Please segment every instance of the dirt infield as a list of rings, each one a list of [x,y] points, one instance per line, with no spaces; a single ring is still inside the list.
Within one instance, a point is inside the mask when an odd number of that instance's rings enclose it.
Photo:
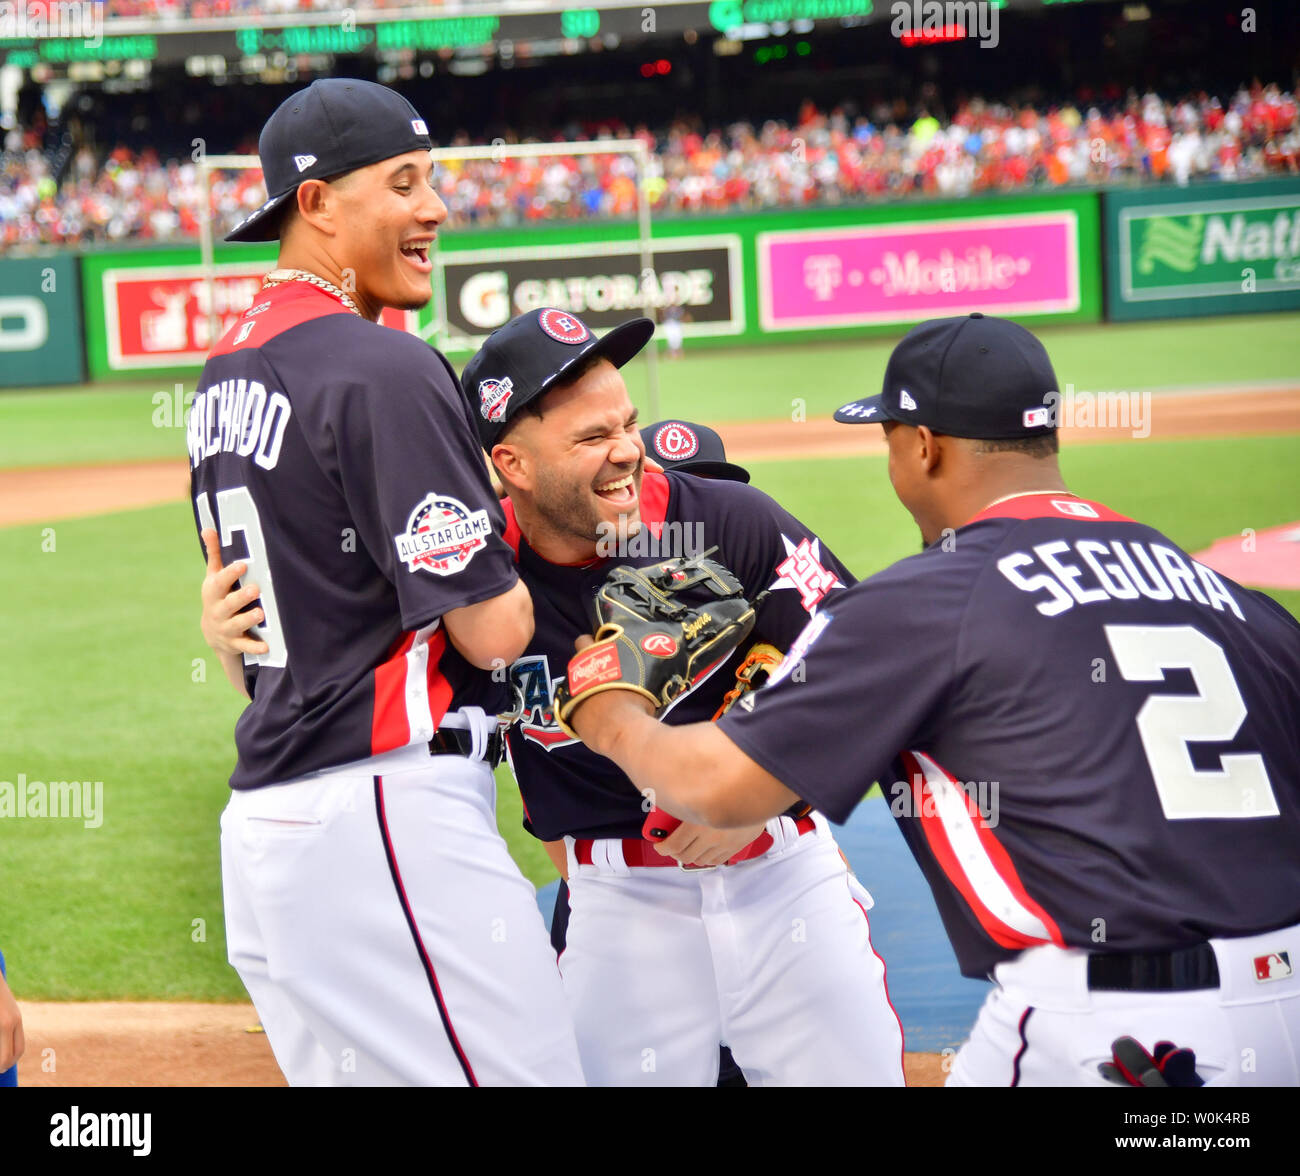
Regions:
[[[1063,445],[1124,441],[1145,436],[1161,439],[1300,432],[1300,386],[1211,392],[1132,394],[1124,402],[1093,400],[1085,394],[1064,403]],[[179,458],[141,462],[83,466],[0,470],[0,526],[46,522],[97,515],[184,499],[188,493],[188,464]],[[880,432],[873,428],[850,429],[827,418],[803,421],[777,420],[717,422],[726,443],[730,459],[737,462],[807,457],[879,454],[886,451]]]
[[[88,1003],[22,1002],[27,1049],[19,1065],[19,1085],[57,1087],[235,1086],[240,1087],[285,1086],[264,1033],[248,1031],[257,1024],[257,1015],[251,1004],[153,1003],[92,1002]],[[940,1054],[908,1054],[906,1064],[909,1085],[939,1086],[943,1080]]]

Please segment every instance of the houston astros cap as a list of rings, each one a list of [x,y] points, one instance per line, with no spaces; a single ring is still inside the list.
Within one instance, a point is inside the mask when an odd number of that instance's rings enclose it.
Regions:
[[[646,318],[632,319],[597,338],[575,313],[551,308],[526,311],[492,333],[461,374],[464,391],[475,409],[481,443],[489,452],[521,408],[550,389],[581,361],[598,355],[609,360],[621,368],[643,348],[653,334],[654,323]]]
[[[259,139],[259,154],[269,199],[226,236],[225,240],[242,242],[272,240],[278,237],[278,211],[306,179],[325,179],[414,150],[428,150],[433,146],[426,125],[412,105],[396,91],[370,81],[334,78],[317,80],[282,103],[266,122]]]
[[[679,469],[695,475],[749,483],[751,475],[744,468],[727,461],[724,444],[717,432],[707,426],[685,421],[670,419],[651,424],[639,430],[648,454],[666,469]]]
[[[844,405],[834,413],[834,420],[844,423],[879,423],[885,420],[927,426],[935,433],[974,439],[1015,439],[1050,434],[1056,426],[1054,404],[1059,385],[1048,355],[1039,340],[1026,329],[1009,320],[974,312],[970,315],[930,320],[914,326],[892,351],[886,368],[881,393]]]

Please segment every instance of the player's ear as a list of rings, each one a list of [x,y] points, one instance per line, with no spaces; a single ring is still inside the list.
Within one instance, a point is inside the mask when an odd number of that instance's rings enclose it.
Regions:
[[[926,425],[917,425],[916,430],[916,455],[925,473],[933,473],[940,463],[941,449],[938,437]]]
[[[509,443],[499,443],[492,448],[490,455],[491,461],[507,491],[514,489],[528,491],[532,489],[532,464],[524,447]]]
[[[320,230],[329,233],[334,232],[333,223],[334,204],[328,183],[321,180],[307,180],[299,186],[296,195],[296,207],[299,217]]]

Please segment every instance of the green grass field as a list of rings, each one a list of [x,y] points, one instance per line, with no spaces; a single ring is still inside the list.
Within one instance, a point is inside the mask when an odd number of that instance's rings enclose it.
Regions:
[[[0,592],[9,603],[9,620],[0,633],[0,710],[6,717],[0,780],[103,780],[102,826],[64,820],[9,819],[0,822],[0,938],[15,990],[23,999],[243,999],[243,987],[225,962],[217,836],[233,755],[231,728],[241,706],[197,632],[199,563],[189,507],[178,503],[81,520],[0,529]],[[1075,490],[1158,527],[1194,551],[1218,537],[1293,521],[1300,512],[1300,437],[1290,436],[1086,446],[1063,454],[1064,472]],[[1124,387],[1116,354],[1129,345],[1167,348],[1167,357],[1141,368],[1158,384],[1279,379],[1300,373],[1295,341],[1300,315],[1155,328],[1062,331],[1049,342],[1064,380],[1067,351],[1081,372],[1077,387]],[[699,419],[786,415],[790,391],[808,395],[810,416],[877,385],[887,345],[861,344],[706,356],[663,369],[677,390],[669,408]],[[891,493],[882,457],[750,463],[755,482],[811,524],[855,571],[864,576],[919,548],[915,525]],[[0,395],[0,465],[87,462],[179,453],[184,446],[181,430],[151,427],[149,389]],[[500,823],[523,869],[538,884],[551,878],[550,861],[519,828],[519,795],[507,781],[500,790]],[[1230,337],[1236,340],[1235,374],[1217,351]],[[1274,594],[1300,616],[1300,592]]]
[[[1201,320],[1046,328],[1038,332],[1053,358],[1059,379],[1081,391],[1124,390],[1281,381],[1300,386],[1300,313]],[[825,417],[846,400],[877,391],[894,339],[696,352],[686,362],[660,364],[660,415],[714,422],[753,419],[790,419],[796,398],[803,401],[807,418]],[[176,380],[151,377],[73,389],[0,391],[0,467],[121,461],[184,455],[183,422],[175,411]],[[625,369],[629,391],[646,412],[645,363],[635,362]],[[193,392],[193,378],[180,393]]]

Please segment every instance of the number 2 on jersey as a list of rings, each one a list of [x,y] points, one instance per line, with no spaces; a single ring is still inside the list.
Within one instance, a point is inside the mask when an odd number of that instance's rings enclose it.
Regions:
[[[287,665],[287,649],[280,620],[273,582],[258,512],[254,500],[246,487],[240,487],[219,491],[216,496],[217,514],[220,520],[219,528],[214,518],[207,491],[198,494],[195,500],[197,513],[202,527],[217,530],[223,547],[228,546],[235,530],[243,532],[248,553],[245,561],[248,566],[247,578],[256,582],[260,588],[264,622],[249,629],[249,635],[261,640],[269,646],[269,652],[262,654],[243,654],[245,663],[281,668]]]
[[[1141,707],[1135,720],[1166,819],[1211,819],[1279,816],[1279,808],[1261,755],[1254,753],[1223,754],[1219,770],[1196,770],[1187,745],[1191,742],[1225,742],[1234,739],[1247,715],[1247,709],[1223,648],[1192,626],[1135,626],[1110,624],[1103,627],[1122,677],[1131,682],[1163,682],[1166,669],[1186,669],[1191,673],[1197,693],[1190,695],[1152,694]]]

